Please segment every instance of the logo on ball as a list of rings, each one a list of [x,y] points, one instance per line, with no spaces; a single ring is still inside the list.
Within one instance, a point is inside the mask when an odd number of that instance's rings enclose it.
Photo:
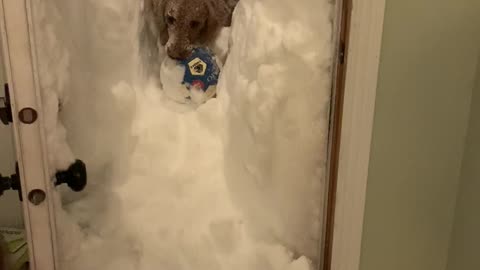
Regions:
[[[207,68],[207,64],[199,58],[196,58],[191,61],[188,64],[191,74],[195,76],[204,76]]]

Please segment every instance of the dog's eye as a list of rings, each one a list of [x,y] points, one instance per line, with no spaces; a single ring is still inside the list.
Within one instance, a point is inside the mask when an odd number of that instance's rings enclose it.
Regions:
[[[190,23],[190,27],[193,29],[198,28],[200,26],[200,22],[198,21],[191,21]]]
[[[176,19],[175,18],[171,16],[167,16],[166,18],[167,24],[172,25],[176,22]]]

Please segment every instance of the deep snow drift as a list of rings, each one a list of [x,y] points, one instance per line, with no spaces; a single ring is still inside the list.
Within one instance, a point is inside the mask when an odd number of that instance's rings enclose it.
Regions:
[[[137,0],[92,0],[86,1],[34,0],[34,17],[42,94],[52,170],[60,169],[74,157],[86,160],[90,176],[89,188],[80,196],[63,191],[63,209],[58,205],[57,224],[60,258],[63,269],[219,269],[283,269],[311,269],[318,260],[321,236],[332,56],[331,35],[331,5],[328,0],[241,0],[235,14],[230,39],[230,51],[217,88],[218,97],[197,108],[177,104],[164,96],[162,90],[150,84],[136,80],[136,30]],[[61,117],[57,120],[54,100],[59,97],[62,101]],[[65,125],[68,141],[65,145],[62,121]]]

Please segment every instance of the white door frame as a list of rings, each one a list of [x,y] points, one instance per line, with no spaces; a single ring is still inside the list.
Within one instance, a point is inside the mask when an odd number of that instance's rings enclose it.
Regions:
[[[385,0],[353,0],[353,5],[348,45],[342,128],[338,177],[337,181],[336,206],[331,270],[359,270],[364,208],[375,100],[383,23]],[[1,30],[4,45],[6,70],[12,98],[12,107],[15,125],[14,130],[18,160],[23,190],[26,233],[28,238],[32,270],[56,270],[56,252],[54,210],[48,199],[43,204],[36,206],[28,201],[28,192],[35,189],[45,190],[48,197],[52,194],[46,155],[46,147],[41,113],[37,122],[28,125],[20,123],[18,113],[23,108],[29,107],[39,111],[41,107],[38,83],[33,64],[35,52],[30,48],[33,41],[32,32],[28,25],[31,10],[29,0],[0,0]],[[16,97],[14,93],[23,93]],[[42,242],[41,246],[33,244]]]
[[[340,142],[339,166],[338,171],[332,253],[331,270],[360,270],[361,243],[368,172],[376,93],[385,7],[385,0],[352,0],[352,8],[346,66],[346,77],[344,95],[342,129]]]
[[[32,30],[29,26],[31,22],[31,13],[30,0],[0,0],[0,25],[5,59],[4,61],[10,92],[13,120],[13,126],[22,190],[24,219],[29,251],[31,270],[56,270],[56,261],[55,220],[53,202],[49,197],[53,195],[53,187],[48,171],[45,139],[41,109],[41,101],[34,61],[36,57],[32,46],[34,40]],[[30,124],[22,123],[19,116],[22,109],[31,108],[39,114],[37,120]],[[43,201],[36,205],[29,200],[29,193],[35,190],[43,191],[46,196]]]

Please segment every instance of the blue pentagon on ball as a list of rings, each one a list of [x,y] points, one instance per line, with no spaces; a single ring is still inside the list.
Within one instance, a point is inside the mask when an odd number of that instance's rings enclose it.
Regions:
[[[216,86],[218,82],[220,71],[220,69],[216,61],[216,59],[213,53],[210,49],[201,47],[199,48],[195,48],[192,53],[191,56],[179,62],[185,67],[185,72],[184,77],[182,82],[189,90],[193,87],[197,88],[202,90],[208,94],[214,94]]]

